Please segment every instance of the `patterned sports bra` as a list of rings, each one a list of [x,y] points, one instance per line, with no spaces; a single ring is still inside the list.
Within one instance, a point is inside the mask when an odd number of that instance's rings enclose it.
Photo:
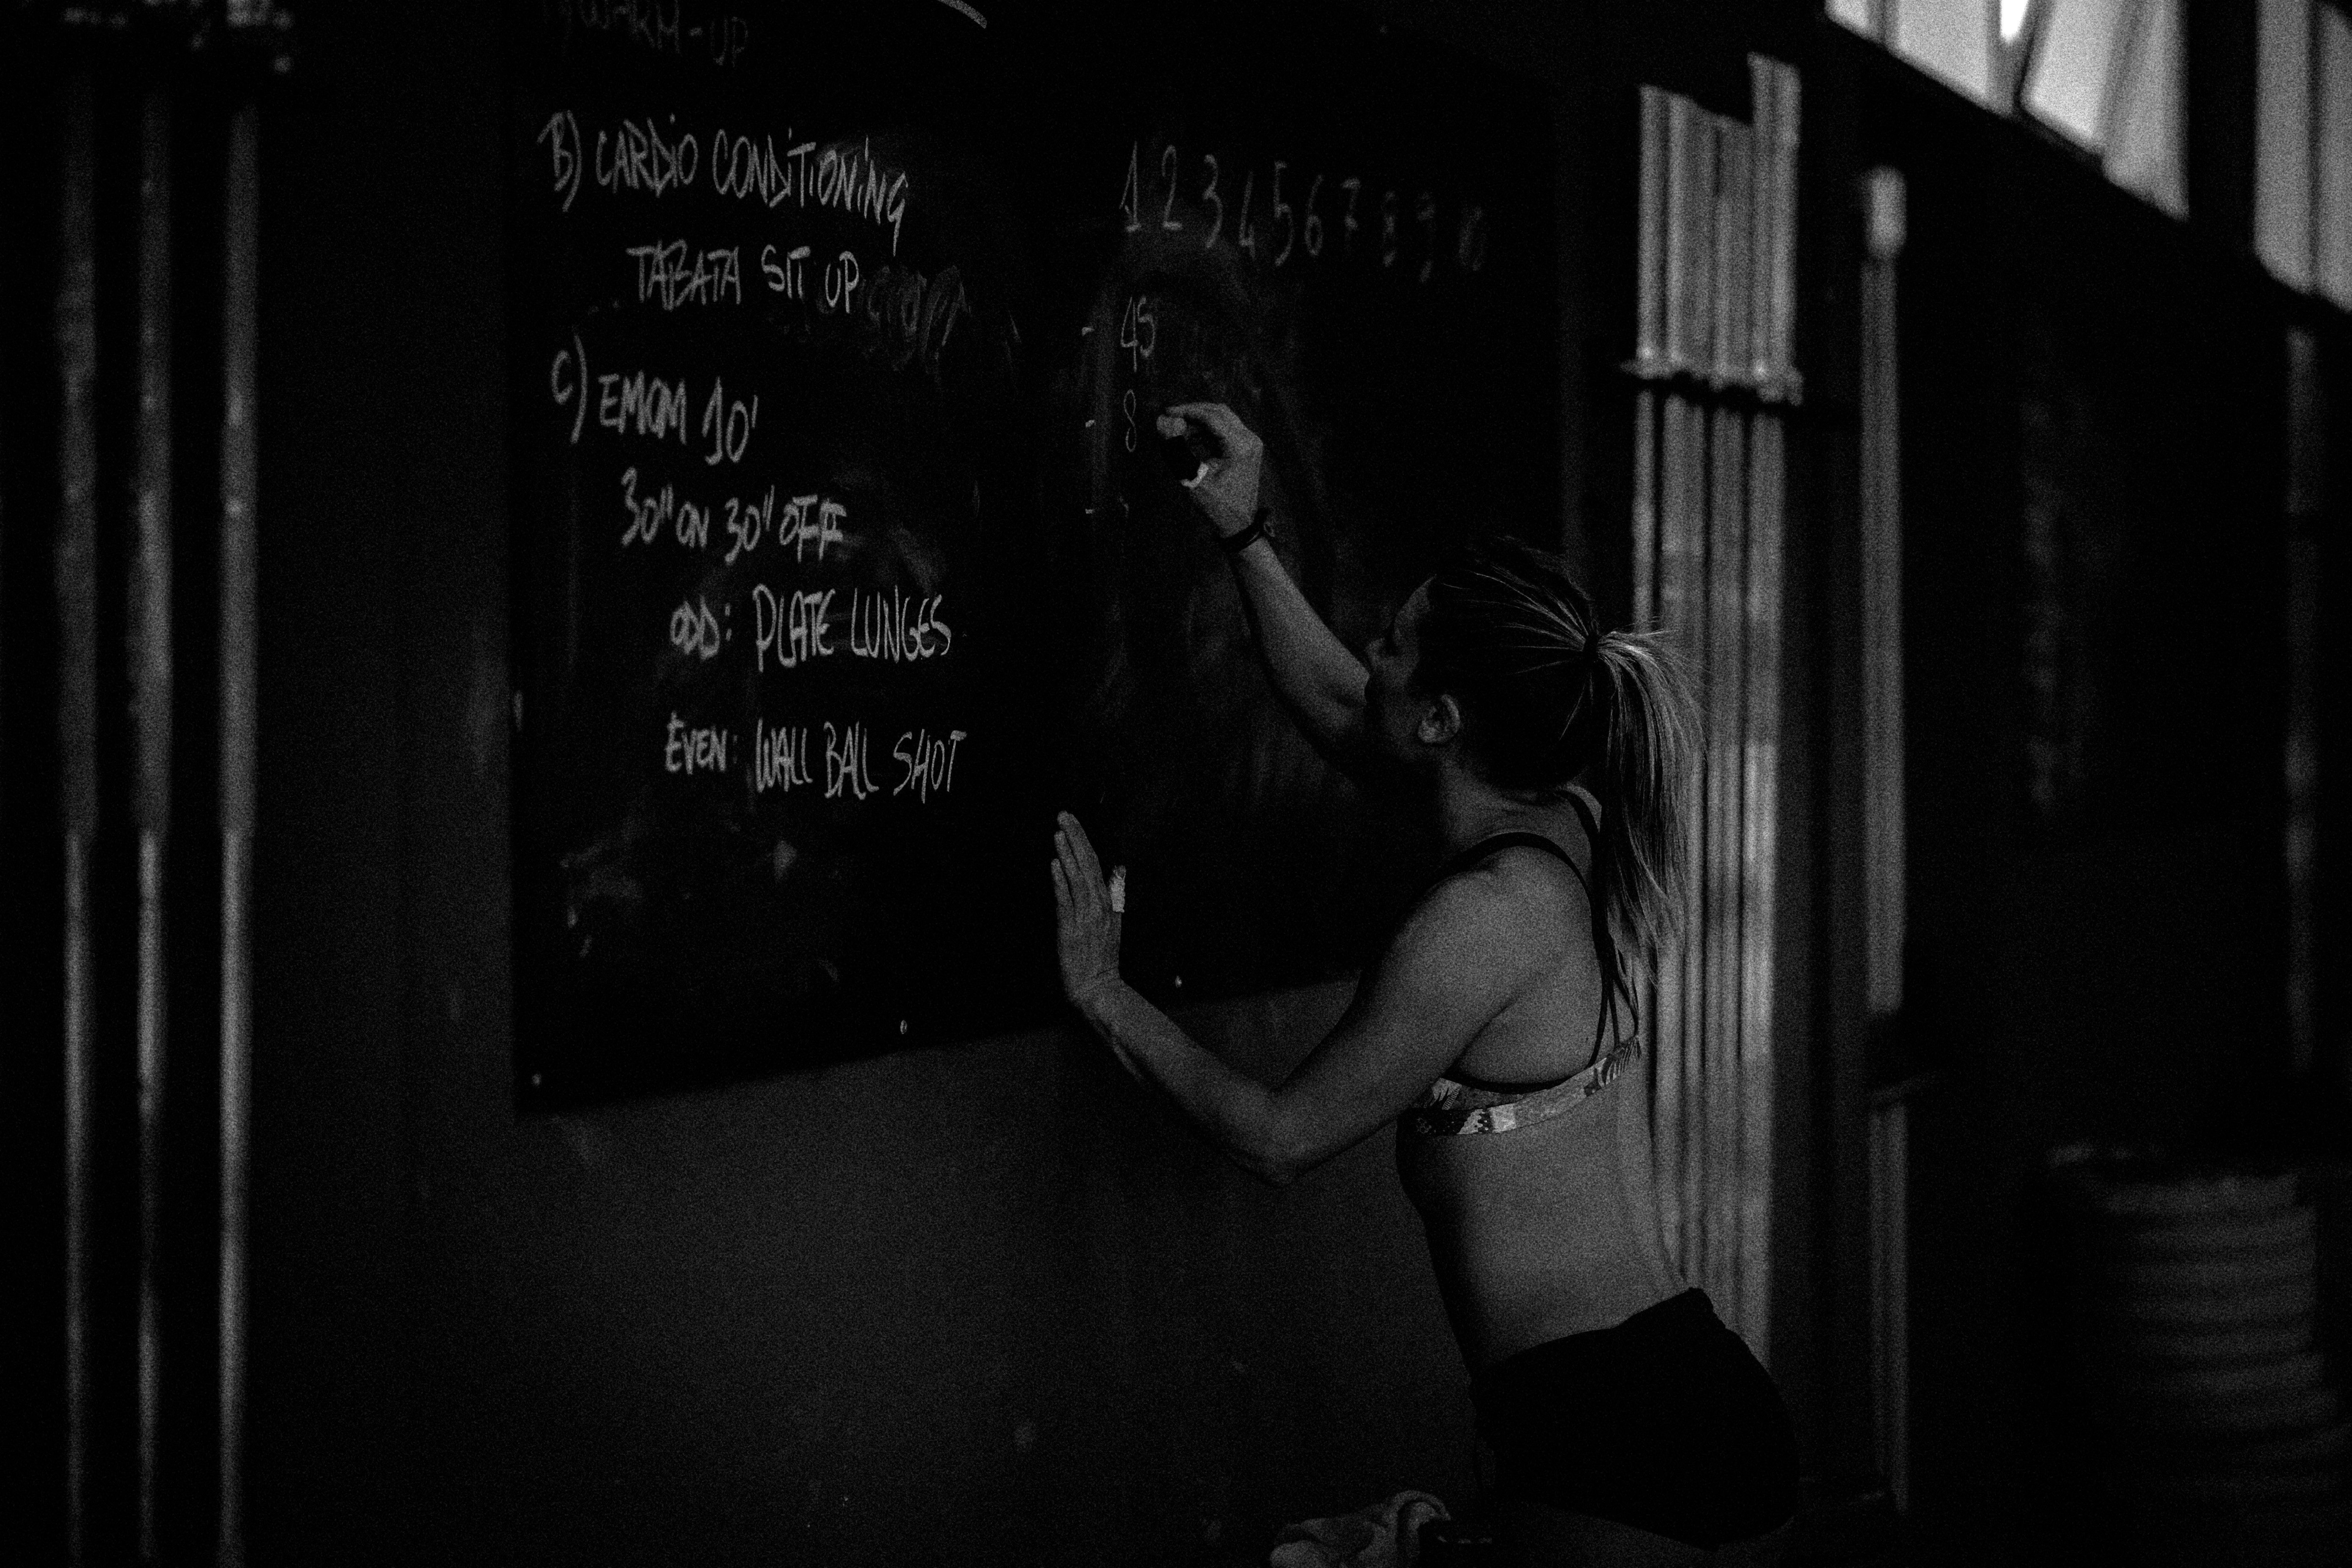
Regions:
[[[1496,835],[1469,847],[1441,872],[1436,881],[1470,868],[1503,848],[1524,846],[1546,851],[1559,858],[1586,889],[1593,922],[1593,940],[1606,985],[1588,1066],[1565,1079],[1533,1086],[1489,1084],[1467,1077],[1440,1076],[1403,1114],[1404,1131],[1427,1137],[1504,1132],[1539,1123],[1570,1110],[1607,1087],[1624,1068],[1638,1061],[1642,1047],[1636,1031],[1604,1055],[1601,1048],[1622,993],[1630,1011],[1633,999],[1608,929],[1601,901],[1567,852],[1547,837],[1526,830]],[[1594,819],[1580,798],[1571,794],[1569,798],[1593,845],[1600,840]]]
[[[1424,1137],[1504,1132],[1545,1121],[1568,1111],[1611,1084],[1620,1072],[1639,1059],[1641,1043],[1631,1037],[1613,1050],[1566,1079],[1533,1089],[1495,1089],[1441,1075],[1404,1115],[1406,1130]]]

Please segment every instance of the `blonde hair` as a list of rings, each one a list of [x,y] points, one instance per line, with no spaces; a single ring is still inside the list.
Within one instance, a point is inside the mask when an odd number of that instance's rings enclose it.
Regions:
[[[1594,894],[1621,946],[1647,963],[1681,925],[1683,875],[1688,854],[1687,796],[1702,738],[1691,683],[1664,633],[1605,629],[1560,556],[1515,539],[1498,538],[1471,546],[1428,582],[1429,611],[1419,630],[1418,686],[1452,695],[1463,709],[1470,754],[1484,776],[1503,789],[1556,792],[1580,779],[1603,806],[1595,852]]]

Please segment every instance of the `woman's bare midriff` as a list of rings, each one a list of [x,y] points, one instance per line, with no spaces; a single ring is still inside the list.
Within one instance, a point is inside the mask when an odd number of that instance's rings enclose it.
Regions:
[[[1642,1068],[1635,1064],[1587,1102],[1545,1121],[1491,1135],[1427,1136],[1399,1129],[1398,1160],[1404,1188],[1423,1217],[1441,1291],[1465,1361],[1475,1371],[1559,1337],[1613,1326],[1683,1289],[1664,1256],[1645,1159],[1635,1159]]]

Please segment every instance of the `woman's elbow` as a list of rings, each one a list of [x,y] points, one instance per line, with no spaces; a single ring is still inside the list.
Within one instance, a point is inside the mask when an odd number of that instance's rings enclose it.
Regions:
[[[1255,1142],[1250,1149],[1235,1152],[1237,1159],[1244,1168],[1265,1184],[1277,1188],[1287,1187],[1322,1162],[1326,1154],[1299,1139],[1275,1133]]]
[[[1241,1158],[1240,1163],[1244,1170],[1266,1185],[1279,1189],[1292,1185],[1304,1172],[1305,1167],[1276,1156],[1255,1155]]]
[[[1255,1177],[1270,1186],[1286,1188],[1334,1152],[1310,1116],[1303,1114],[1300,1107],[1287,1102],[1278,1090],[1265,1090],[1244,1112],[1227,1122],[1218,1140],[1230,1158]]]

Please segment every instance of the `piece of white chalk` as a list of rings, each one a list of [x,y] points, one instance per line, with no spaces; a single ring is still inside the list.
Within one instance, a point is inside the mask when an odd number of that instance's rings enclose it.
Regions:
[[[1210,465],[1205,459],[1200,462],[1195,474],[1190,479],[1180,482],[1186,488],[1195,488],[1208,477],[1210,470]]]
[[[1111,910],[1115,913],[1123,913],[1125,905],[1127,873],[1124,865],[1114,868],[1108,883],[1108,892]]]

